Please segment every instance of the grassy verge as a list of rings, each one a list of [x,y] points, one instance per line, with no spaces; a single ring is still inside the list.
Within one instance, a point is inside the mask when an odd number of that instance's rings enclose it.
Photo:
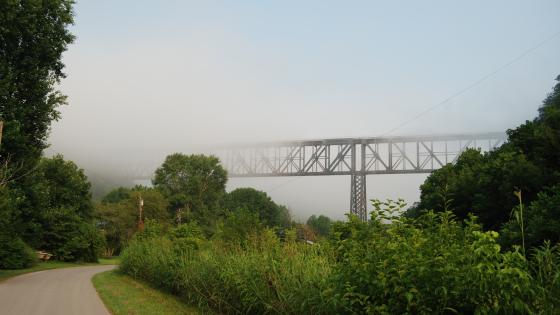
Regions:
[[[96,274],[92,280],[95,287],[101,298],[113,315],[128,314],[134,314],[138,315],[145,314],[157,314],[161,315],[170,314],[199,314],[200,312],[195,309],[185,304],[178,298],[170,294],[159,291],[144,283],[127,276],[114,271],[110,271]]]
[[[52,261],[40,262],[34,266],[29,268],[24,269],[20,269],[10,270],[0,269],[0,282],[1,282],[9,278],[28,273],[46,270],[71,267],[76,267],[94,265],[115,265],[119,263],[118,257],[114,258],[106,259],[99,259],[99,264],[91,263],[77,263],[56,261]]]
[[[99,260],[99,264],[102,265],[117,265],[121,262],[120,261],[119,257],[113,257],[111,258],[100,258]]]

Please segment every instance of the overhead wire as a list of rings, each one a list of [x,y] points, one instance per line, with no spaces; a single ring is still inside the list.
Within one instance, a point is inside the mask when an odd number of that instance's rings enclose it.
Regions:
[[[382,137],[391,134],[396,131],[416,120],[434,110],[444,105],[453,99],[459,96],[472,89],[494,76],[508,67],[516,63],[521,60],[527,56],[531,53],[560,35],[560,30],[544,40],[526,50],[521,54],[489,73],[485,75],[479,79],[475,81],[466,87],[456,92],[442,101],[424,110],[413,117],[403,122],[395,127],[380,135]]]
[[[484,82],[512,65],[518,62],[536,50],[560,35],[560,31],[559,31],[526,50],[519,55],[494,70],[483,76],[469,85],[451,95],[442,101],[424,110],[413,117],[401,123],[395,127],[378,136],[382,137],[389,135],[405,126],[447,103]],[[302,178],[301,176],[295,176],[295,177],[272,187],[268,192],[272,192],[284,186]]]

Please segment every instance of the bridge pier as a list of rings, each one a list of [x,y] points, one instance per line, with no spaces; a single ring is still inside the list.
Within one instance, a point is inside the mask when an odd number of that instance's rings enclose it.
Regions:
[[[358,216],[361,220],[366,221],[368,220],[367,215],[367,209],[366,186],[366,175],[362,173],[356,173],[351,175],[351,181],[350,212],[353,214]]]

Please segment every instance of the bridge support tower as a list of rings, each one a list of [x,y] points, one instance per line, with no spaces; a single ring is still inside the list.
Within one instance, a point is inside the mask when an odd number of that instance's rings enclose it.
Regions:
[[[367,215],[367,208],[366,185],[366,175],[362,173],[356,173],[351,175],[351,183],[350,212],[359,217],[361,220],[366,221],[368,220]]]

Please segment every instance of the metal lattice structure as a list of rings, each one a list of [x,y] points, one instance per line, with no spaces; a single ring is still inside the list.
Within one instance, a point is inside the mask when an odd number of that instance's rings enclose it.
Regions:
[[[454,163],[463,151],[469,148],[476,148],[485,151],[489,151],[503,144],[506,139],[505,133],[486,133],[482,134],[399,137],[329,139],[322,140],[281,142],[229,148],[221,155],[223,163],[231,177],[297,176],[351,175],[351,185],[350,212],[367,221],[366,175],[377,174],[396,174],[429,173],[449,163]]]

